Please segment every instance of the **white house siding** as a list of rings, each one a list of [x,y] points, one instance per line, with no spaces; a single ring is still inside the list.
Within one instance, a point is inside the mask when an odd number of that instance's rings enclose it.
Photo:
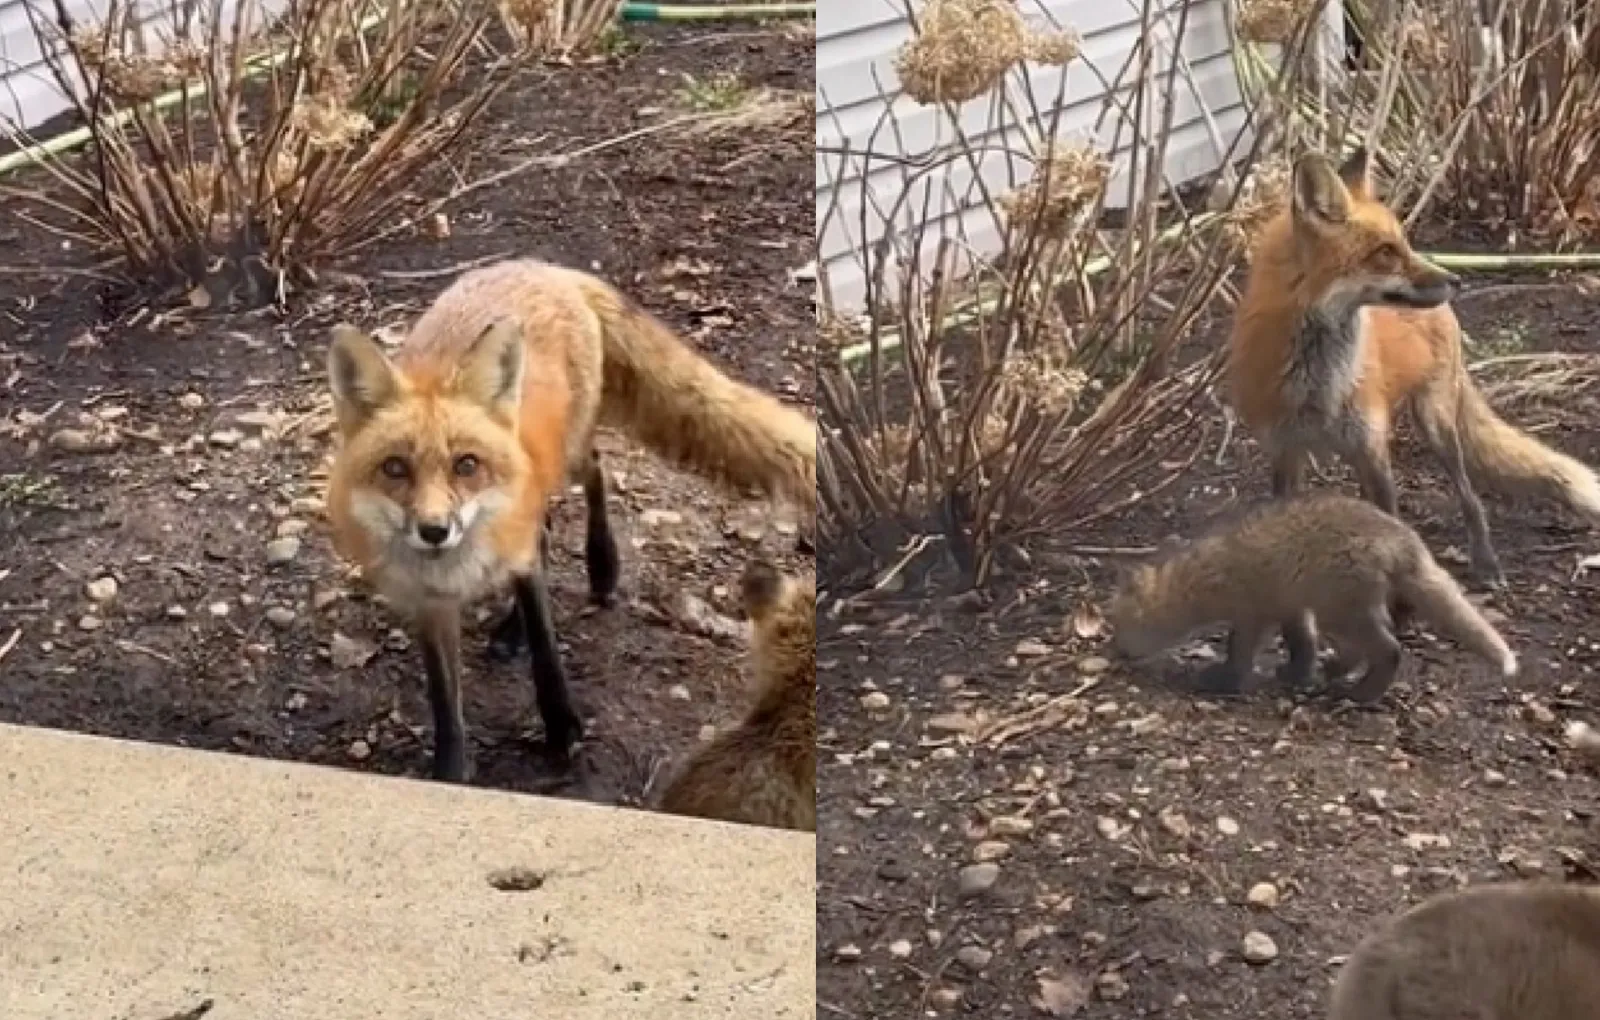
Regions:
[[[848,141],[851,152],[917,154],[929,151],[939,131],[951,136],[945,113],[899,96],[892,64],[895,53],[912,34],[899,0],[821,0],[817,31],[817,210],[819,257],[836,309],[858,310],[864,291],[861,160],[855,157],[842,167],[839,155],[823,151]],[[1164,75],[1183,2],[1191,2],[1181,50],[1192,74],[1180,80],[1164,170],[1170,183],[1184,183],[1217,169],[1246,120],[1232,63],[1221,0],[1166,0],[1169,7],[1155,64]],[[1106,80],[1115,82],[1139,37],[1141,0],[1044,0],[1056,22],[1084,37],[1083,56],[1063,68],[1029,65],[1036,96],[1044,103],[1059,95],[1063,70],[1068,77],[1057,129],[1063,137],[1091,138],[1105,89],[1087,62]],[[973,172],[964,162],[948,166],[927,219],[952,221],[944,225],[978,250],[994,250],[1000,230],[988,210],[970,196]],[[868,244],[882,234],[882,212],[903,191],[901,169],[876,159],[869,185],[874,204],[865,217]],[[981,162],[984,181],[1004,192],[1031,170],[1026,163],[995,152]],[[988,138],[991,99],[981,98],[964,105],[960,114],[963,129],[975,142]],[[1128,157],[1123,152],[1107,201],[1113,208],[1126,204]],[[884,121],[886,96],[893,103],[897,130],[873,130]],[[1032,23],[1046,24],[1033,0],[1020,5]],[[1120,143],[1126,148],[1132,137],[1131,126],[1123,125]],[[1108,144],[1113,125],[1109,118],[1098,136]],[[1244,152],[1249,139],[1241,139],[1235,152]],[[1123,78],[1125,88],[1138,69]],[[1148,123],[1158,123],[1159,108]]]

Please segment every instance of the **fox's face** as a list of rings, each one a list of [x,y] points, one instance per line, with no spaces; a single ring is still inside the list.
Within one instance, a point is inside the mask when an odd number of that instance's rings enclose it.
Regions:
[[[1370,154],[1362,148],[1337,170],[1321,155],[1303,156],[1294,166],[1291,211],[1300,260],[1307,284],[1319,303],[1382,305],[1421,309],[1436,307],[1449,301],[1459,289],[1459,278],[1423,260],[1411,249],[1400,221],[1388,207],[1374,197]]]
[[[458,362],[453,374],[442,378],[414,376],[388,358],[371,337],[349,326],[337,328],[329,356],[330,383],[343,442],[338,468],[349,486],[349,515],[388,562],[442,567],[464,557],[488,555],[470,550],[473,537],[512,504],[528,466],[516,438],[516,418],[522,379],[522,340],[517,326],[502,323],[487,330]]]
[[[769,563],[757,559],[748,565],[741,579],[741,602],[752,623],[752,649],[756,658],[759,672],[790,671],[803,664],[815,664],[815,583],[786,576]]]

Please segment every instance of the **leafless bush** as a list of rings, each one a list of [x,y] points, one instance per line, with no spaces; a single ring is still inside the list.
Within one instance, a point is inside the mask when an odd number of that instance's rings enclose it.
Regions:
[[[869,564],[887,587],[921,549],[943,549],[964,584],[985,584],[997,556],[1040,534],[1061,537],[1087,522],[1115,514],[1159,485],[1200,449],[1199,406],[1218,368],[1215,357],[1180,360],[1178,350],[1198,319],[1212,309],[1250,232],[1234,202],[1256,159],[1246,140],[1212,137],[1232,170],[1211,212],[1190,214],[1164,175],[1178,95],[1195,86],[1182,53],[1189,6],[1147,5],[1134,50],[1116,76],[1092,70],[1102,102],[1092,137],[1076,138],[1059,123],[1065,94],[1042,94],[1023,64],[1044,57],[1063,64],[1080,56],[1072,33],[1038,28],[1007,0],[930,0],[915,11],[916,34],[896,65],[906,91],[938,122],[929,149],[905,152],[912,129],[891,101],[863,151],[819,141],[835,195],[818,228],[848,231],[867,279],[866,314],[856,321],[839,314],[824,265],[819,395],[822,464],[818,523],[836,571]],[[864,177],[876,182],[848,222],[840,201]],[[971,233],[987,227],[996,240],[980,246]],[[990,118],[974,130],[972,114],[984,108]]]
[[[618,22],[623,0],[499,0],[498,7],[503,25],[515,43],[538,52],[565,57],[591,51]]]
[[[1308,120],[1322,120],[1330,142],[1372,141],[1381,153],[1382,174],[1394,202],[1408,208],[1411,221],[1429,212],[1512,234],[1536,234],[1567,241],[1593,236],[1600,227],[1600,7],[1583,0],[1347,0],[1347,8],[1365,44],[1365,58],[1337,98],[1345,112],[1333,116],[1329,97],[1301,90],[1297,105]],[[1237,0],[1243,18],[1255,4],[1282,0]]]
[[[186,285],[197,305],[233,296],[258,304],[310,279],[314,266],[370,236],[397,216],[432,172],[460,147],[481,110],[507,83],[522,57],[510,56],[462,83],[466,55],[495,12],[488,0],[466,9],[432,0],[384,0],[363,4],[334,0],[292,0],[272,23],[260,0],[239,0],[230,16],[221,0],[175,0],[155,17],[130,0],[111,0],[102,23],[77,25],[63,0],[31,0],[54,8],[29,7],[55,79],[92,135],[84,158],[48,157],[44,163],[54,187],[21,192],[46,211],[50,228],[120,254],[135,277]],[[34,141],[13,125],[6,133],[22,145]]]

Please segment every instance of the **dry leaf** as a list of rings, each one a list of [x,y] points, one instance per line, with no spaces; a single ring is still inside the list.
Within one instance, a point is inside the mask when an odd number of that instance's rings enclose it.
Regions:
[[[1105,630],[1105,621],[1099,609],[1093,603],[1085,602],[1080,604],[1072,614],[1070,625],[1072,633],[1080,639],[1092,639],[1101,636]]]
[[[1089,984],[1080,976],[1069,972],[1064,978],[1042,976],[1038,977],[1039,989],[1034,1005],[1049,1015],[1056,1017],[1070,1017],[1075,1015],[1087,1004],[1089,993]]]

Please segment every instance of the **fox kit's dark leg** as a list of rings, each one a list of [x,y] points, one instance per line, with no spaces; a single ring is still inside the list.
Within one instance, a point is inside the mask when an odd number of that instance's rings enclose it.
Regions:
[[[598,605],[609,605],[617,588],[620,575],[620,557],[617,544],[610,525],[606,501],[607,489],[605,473],[597,451],[591,451],[583,482],[583,487],[587,508],[587,523],[585,557],[591,593],[591,601]]]
[[[524,632],[531,656],[537,706],[545,729],[547,749],[556,757],[565,759],[573,745],[584,736],[582,723],[571,704],[564,668],[561,663],[551,614],[549,594],[542,572],[514,580],[517,604],[523,619]]]
[[[1275,674],[1280,682],[1297,687],[1306,685],[1312,677],[1317,661],[1317,644],[1315,627],[1312,614],[1307,611],[1286,618],[1281,624],[1281,631],[1287,655],[1286,659]]]
[[[1364,676],[1344,694],[1351,700],[1363,704],[1372,704],[1382,699],[1396,677],[1403,657],[1403,648],[1394,635],[1387,607],[1380,602],[1367,612],[1339,622],[1337,632],[1340,660],[1353,664],[1362,660],[1366,667]]]
[[[1506,581],[1489,533],[1485,512],[1467,473],[1465,456],[1456,422],[1456,401],[1443,396],[1444,390],[1441,383],[1420,394],[1413,405],[1424,439],[1436,455],[1457,497],[1468,533],[1470,568],[1474,579],[1488,587],[1503,587]]]
[[[491,631],[488,652],[491,659],[501,662],[512,662],[519,656],[525,647],[525,630],[522,609],[513,594],[509,607],[500,621]],[[553,514],[547,510],[541,528],[539,552],[540,570],[545,577],[549,575],[549,555],[554,527]]]
[[[1219,694],[1237,694],[1243,692],[1253,676],[1255,656],[1268,632],[1269,625],[1256,619],[1236,622],[1229,632],[1227,656],[1225,661],[1211,665],[1200,671],[1196,678],[1196,687],[1203,692]]]
[[[1306,464],[1306,452],[1297,446],[1280,448],[1272,455],[1272,468],[1271,481],[1273,497],[1280,499],[1290,497],[1298,493],[1303,487]]]
[[[1362,442],[1353,443],[1346,454],[1356,472],[1364,498],[1391,515],[1398,515],[1397,496],[1387,445],[1387,429],[1372,428]]]
[[[470,769],[461,696],[460,615],[456,606],[443,608],[429,608],[421,618],[419,627],[426,678],[427,693],[434,721],[434,752],[433,775],[435,779],[451,782],[466,782]]]

